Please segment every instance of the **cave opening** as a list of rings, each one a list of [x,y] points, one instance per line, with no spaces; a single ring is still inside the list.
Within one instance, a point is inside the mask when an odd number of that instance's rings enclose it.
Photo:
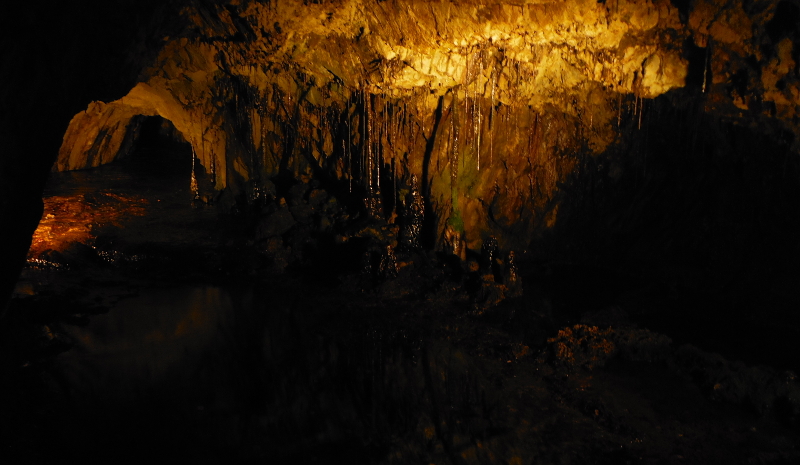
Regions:
[[[126,137],[133,139],[126,153],[120,152],[117,158],[118,161],[128,165],[130,169],[134,169],[143,176],[182,177],[187,182],[193,167],[194,159],[191,145],[175,127],[172,122],[160,116],[134,116],[128,126]]]

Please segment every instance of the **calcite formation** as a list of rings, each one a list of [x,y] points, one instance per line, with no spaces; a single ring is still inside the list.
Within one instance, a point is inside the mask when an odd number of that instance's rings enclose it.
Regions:
[[[396,199],[385,207],[396,210],[410,189],[412,176],[419,177],[429,235],[440,248],[445,236],[462,235],[473,250],[492,234],[504,249],[525,247],[535,232],[557,222],[559,186],[575,168],[578,156],[598,156],[619,141],[622,128],[635,128],[653,98],[691,84],[691,68],[700,69],[697,90],[708,110],[750,124],[800,133],[797,117],[800,101],[795,28],[775,22],[776,1],[689,2],[608,0],[451,2],[350,0],[311,2],[230,1],[212,5],[191,2],[182,12],[188,26],[177,37],[164,37],[158,59],[144,71],[139,82],[124,98],[111,102],[95,102],[70,122],[55,170],[95,167],[126,153],[136,130],[136,115],[159,115],[171,121],[191,146],[213,188],[208,198],[252,200],[267,181],[286,174],[301,180],[321,178],[342,180],[367,198]],[[797,5],[781,2],[790,13]]]

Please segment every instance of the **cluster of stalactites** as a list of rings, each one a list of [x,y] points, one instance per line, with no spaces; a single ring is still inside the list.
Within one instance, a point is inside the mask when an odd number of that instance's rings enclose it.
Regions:
[[[238,161],[229,162],[228,172],[240,171],[247,182],[249,199],[257,199],[263,192],[262,183],[285,171],[301,178],[323,172],[347,183],[351,193],[362,193],[367,216],[393,221],[425,216],[421,213],[408,213],[408,205],[432,204],[436,209],[438,245],[467,241],[475,246],[476,239],[491,231],[475,229],[475,221],[467,221],[470,231],[456,227],[460,239],[448,238],[447,218],[458,218],[465,203],[476,199],[488,205],[492,195],[519,197],[528,210],[535,212],[545,208],[572,165],[567,155],[594,151],[611,142],[616,128],[631,117],[631,108],[641,124],[645,100],[624,98],[599,90],[591,108],[582,108],[572,100],[573,111],[550,106],[543,110],[526,104],[524,96],[506,102],[499,97],[501,87],[506,96],[521,92],[519,86],[498,70],[517,67],[517,80],[536,79],[517,63],[499,65],[497,55],[479,49],[466,64],[463,82],[441,96],[424,88],[405,97],[393,97],[390,92],[368,83],[355,90],[334,81],[320,84],[313,76],[294,70],[291,85],[274,83],[266,86],[242,76],[217,92],[230,139],[239,147]],[[407,192],[418,192],[419,199],[409,203]],[[592,140],[604,140],[593,149]]]

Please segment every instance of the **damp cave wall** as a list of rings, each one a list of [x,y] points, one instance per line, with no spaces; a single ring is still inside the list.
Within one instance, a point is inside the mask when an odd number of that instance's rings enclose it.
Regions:
[[[171,32],[153,40],[136,85],[119,86],[121,98],[98,98],[74,113],[61,143],[54,170],[87,168],[115,159],[131,123],[136,117],[158,115],[170,120],[191,145],[205,171],[207,195],[225,208],[269,192],[279,177],[308,182],[312,178],[365,197],[379,189],[389,209],[402,201],[413,175],[419,178],[426,204],[428,248],[443,248],[447,228],[463,233],[472,249],[490,234],[498,236],[504,249],[529,250],[543,257],[555,250],[577,257],[611,260],[627,254],[643,268],[694,256],[709,249],[723,257],[738,255],[765,232],[778,228],[783,257],[798,257],[790,235],[796,229],[796,182],[798,91],[797,26],[789,20],[798,2],[751,2],[316,2],[186,2]],[[746,252],[745,264],[782,254],[774,249],[768,253]],[[756,213],[747,216],[724,204],[743,204]],[[681,225],[650,229],[658,221]],[[738,221],[742,235],[727,230]],[[717,266],[723,268],[728,258],[715,258]]]
[[[344,1],[313,4],[298,2],[201,5],[185,13],[192,23],[184,35],[170,39],[145,79],[126,96],[111,103],[96,103],[73,119],[55,169],[73,169],[94,166],[115,156],[130,118],[136,114],[158,114],[170,120],[188,138],[217,191],[230,199],[252,198],[275,176],[337,178],[366,191],[365,197],[380,194],[392,204],[401,203],[414,174],[425,193],[428,246],[439,247],[448,228],[464,236],[473,249],[492,233],[505,248],[524,249],[536,230],[555,221],[558,205],[552,199],[558,185],[573,168],[576,152],[600,153],[615,139],[611,120],[623,113],[618,95],[635,94],[634,114],[643,98],[682,85],[686,66],[679,49],[665,44],[656,28],[674,32],[677,15],[668,2],[648,3],[643,10],[630,3],[611,9],[588,2],[524,5],[489,2],[485,4]],[[614,57],[623,46],[625,60]]]
[[[692,101],[699,112],[713,116],[720,124],[775,138],[797,151],[797,63],[792,42],[798,33],[790,18],[796,2],[546,2],[337,2],[239,2],[198,5],[183,11],[190,24],[181,35],[169,39],[140,84],[118,102],[96,102],[73,120],[55,169],[91,167],[116,156],[125,127],[133,114],[159,114],[170,120],[188,137],[213,186],[212,196],[228,207],[234,202],[247,202],[272,189],[275,178],[324,179],[346,183],[362,197],[381,195],[388,210],[398,210],[414,174],[420,181],[426,203],[428,247],[441,249],[449,228],[465,235],[469,246],[476,249],[489,234],[498,237],[504,248],[521,250],[556,225],[564,198],[582,198],[578,188],[572,195],[564,189],[590,159],[607,159],[609,184],[638,162],[613,158],[639,139],[633,133],[674,123],[660,120],[663,113],[681,109],[670,101]],[[690,128],[673,135],[681,139],[697,136]],[[656,103],[657,97],[670,93],[676,95]]]

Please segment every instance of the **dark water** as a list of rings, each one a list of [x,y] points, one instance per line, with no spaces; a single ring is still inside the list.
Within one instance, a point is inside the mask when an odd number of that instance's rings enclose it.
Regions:
[[[752,287],[741,300],[735,290],[687,280],[673,283],[639,279],[612,267],[601,269],[566,264],[522,265],[527,294],[515,314],[535,309],[553,320],[538,318],[527,327],[518,320],[492,321],[468,315],[463,303],[424,298],[388,299],[352,291],[334,269],[292,268],[281,277],[250,277],[253,261],[242,226],[235,218],[220,218],[215,209],[193,204],[189,184],[191,162],[180,150],[165,151],[142,147],[130,161],[87,171],[55,174],[46,194],[102,201],[97,192],[115,192],[147,200],[146,215],[126,215],[120,225],[96,224],[91,227],[94,250],[118,251],[122,257],[143,256],[142,262],[109,265],[96,257],[83,257],[72,271],[28,275],[33,291],[44,289],[57,297],[44,305],[59,307],[58,295],[83,303],[96,300],[104,310],[79,321],[46,322],[68,349],[37,364],[35,374],[25,374],[37,391],[23,395],[29,404],[18,411],[25,430],[14,449],[39,452],[22,463],[50,463],[60,459],[93,463],[139,463],[152,460],[201,463],[333,463],[367,463],[384,460],[388,451],[412,447],[408,438],[427,438],[434,433],[418,431],[421,424],[456,423],[473,438],[488,438],[491,412],[508,401],[497,394],[515,375],[481,365],[446,342],[460,324],[475,332],[459,344],[499,359],[505,370],[511,339],[498,328],[525,342],[536,331],[539,350],[560,325],[577,324],[585,312],[620,306],[635,323],[732,359],[781,368],[797,368],[800,335],[794,277]],[[571,444],[571,427],[563,426],[562,446]]]
[[[381,453],[389,429],[402,429],[415,421],[422,391],[394,392],[387,387],[405,371],[416,371],[415,351],[422,345],[401,328],[391,328],[378,318],[348,319],[334,316],[335,308],[324,308],[318,301],[295,297],[297,289],[205,286],[186,286],[160,289],[143,289],[135,296],[122,299],[105,314],[93,316],[87,326],[62,325],[60,335],[75,345],[57,357],[43,375],[53,395],[62,400],[56,403],[53,422],[47,425],[49,439],[70,457],[106,457],[117,463],[151,457],[155,448],[166,458],[216,464],[222,459],[247,460],[269,457],[273,460],[323,461],[329,450],[359,462]],[[422,380],[421,375],[410,373],[411,378]]]
[[[53,368],[72,396],[85,402],[126,402],[157,393],[165,388],[187,390],[186,392],[208,390],[223,394],[226,390],[214,389],[215,380],[227,379],[226,372],[236,346],[237,318],[247,318],[253,290],[246,289],[235,292],[236,299],[228,291],[218,287],[206,286],[162,289],[143,289],[137,296],[121,300],[105,314],[93,316],[85,327],[64,325],[63,332],[75,345],[73,349],[59,356]],[[197,407],[206,408],[201,402]]]
[[[143,147],[126,160],[90,170],[52,174],[45,196],[66,199],[73,223],[87,222],[83,247],[60,251],[68,268],[27,270],[18,287],[30,296],[33,324],[46,333],[41,344],[56,344],[64,350],[24,364],[19,387],[27,403],[10,409],[23,419],[22,442],[11,447],[24,455],[34,448],[38,453],[22,462],[49,463],[59,458],[94,463],[138,463],[158,457],[168,461],[204,463],[283,461],[324,462],[331,453],[360,463],[382,453],[389,430],[400,431],[416,416],[400,414],[397,405],[419,404],[415,390],[388,395],[382,373],[397,359],[400,366],[415,370],[414,357],[400,360],[421,344],[408,342],[408,332],[361,308],[344,311],[348,299],[325,284],[309,283],[307,273],[297,272],[264,280],[250,277],[253,255],[245,246],[242,221],[221,215],[215,208],[193,203],[189,184],[191,160],[179,147]],[[129,204],[117,203],[108,193],[134,199],[145,211],[125,210]],[[106,216],[89,212],[93,209],[105,211]]]

